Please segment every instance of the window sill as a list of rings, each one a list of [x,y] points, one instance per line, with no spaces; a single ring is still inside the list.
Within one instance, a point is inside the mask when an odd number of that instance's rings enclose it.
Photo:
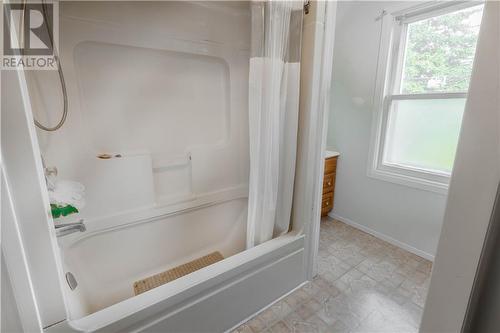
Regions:
[[[383,170],[372,168],[370,168],[367,175],[372,178],[393,183],[426,191],[428,191],[443,195],[446,195],[448,192],[449,184],[418,177],[403,174],[395,171]]]

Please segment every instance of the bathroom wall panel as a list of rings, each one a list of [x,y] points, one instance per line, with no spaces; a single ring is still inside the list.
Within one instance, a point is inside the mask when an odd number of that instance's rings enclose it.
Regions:
[[[147,208],[151,207],[155,201],[154,181],[152,171],[152,163],[150,155],[124,155],[123,157],[104,160],[98,159],[92,156],[82,161],[81,168],[81,173],[77,180],[85,184],[87,193],[86,202],[86,206],[80,211],[86,218],[97,218],[101,216],[109,215],[119,212],[127,211],[134,207]]]
[[[176,199],[183,198],[183,197],[187,198],[191,196],[193,191],[192,188],[192,176],[191,163],[188,156],[185,161],[177,163],[166,164],[166,163],[156,168],[153,166],[154,173],[153,171],[155,194],[157,203],[167,202],[171,202]]]
[[[229,106],[229,69],[227,63],[221,58],[175,51],[91,42],[81,42],[74,49],[75,62],[83,105],[82,110],[85,128],[95,150],[107,152],[123,152],[144,151],[154,154],[178,154],[188,150],[194,145],[213,145],[227,141]]]
[[[143,169],[127,169],[129,173],[123,176],[122,182],[128,182],[131,177],[147,181],[153,177],[153,195],[150,205],[170,205],[238,187],[245,188],[248,181],[248,66],[250,42],[250,18],[248,2],[112,2],[66,2],[61,4],[60,33],[60,54],[68,89],[69,105],[68,120],[61,130],[49,134],[38,131],[41,147],[48,166],[58,166],[60,178],[87,182],[93,168],[87,169],[89,159],[95,159],[96,164],[107,162],[95,158],[100,153],[120,154],[123,158],[140,155],[151,159],[152,168],[146,176]],[[31,73],[30,78],[31,94],[38,120],[56,122],[62,109],[61,96],[56,73]],[[92,202],[102,202],[113,193],[113,183],[107,182],[108,192],[95,193],[92,186],[88,187],[89,206],[93,206]],[[85,211],[92,212],[86,218],[124,213],[118,208],[105,211],[94,207],[87,207]],[[122,204],[132,211],[148,205],[145,200],[123,200]]]

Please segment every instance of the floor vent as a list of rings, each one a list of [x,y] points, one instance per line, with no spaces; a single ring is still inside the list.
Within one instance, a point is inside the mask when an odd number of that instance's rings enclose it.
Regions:
[[[189,262],[176,267],[166,271],[149,277],[145,279],[138,281],[134,283],[134,289],[135,295],[138,295],[152,289],[174,280],[188,274],[210,265],[224,259],[221,253],[217,251]]]

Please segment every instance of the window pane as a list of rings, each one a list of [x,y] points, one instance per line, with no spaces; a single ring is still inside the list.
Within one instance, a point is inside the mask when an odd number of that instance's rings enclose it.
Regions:
[[[401,86],[400,90],[402,94],[445,92],[466,92],[468,88],[479,29],[482,17],[483,6],[481,5],[408,24],[406,48]]]
[[[389,115],[383,163],[394,164],[433,171],[451,172],[454,160],[465,103],[465,98],[455,99],[413,100],[394,101]]]

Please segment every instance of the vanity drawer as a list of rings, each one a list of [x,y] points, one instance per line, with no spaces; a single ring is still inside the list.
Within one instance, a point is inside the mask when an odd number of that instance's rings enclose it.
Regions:
[[[322,202],[322,208],[328,207],[332,206],[333,192],[329,192],[331,193],[326,193],[323,195]]]
[[[321,211],[321,216],[326,216],[333,208],[334,198],[335,184],[338,155],[336,156],[332,156],[325,159],[324,173],[323,182],[323,193]]]
[[[333,207],[333,203],[334,193],[332,192],[330,192],[323,195],[322,204],[322,212],[329,212]]]
[[[325,168],[324,173],[327,174],[333,173],[336,171],[337,163],[337,157],[333,157],[325,160]]]
[[[325,193],[330,192],[334,190],[335,182],[335,178],[336,174],[334,173],[330,173],[332,174],[326,174],[324,175],[323,186],[323,193]]]

